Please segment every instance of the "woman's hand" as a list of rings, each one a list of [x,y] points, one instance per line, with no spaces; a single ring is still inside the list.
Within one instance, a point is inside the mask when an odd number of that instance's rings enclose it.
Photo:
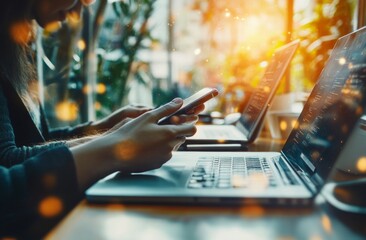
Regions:
[[[180,124],[192,122],[195,123],[198,119],[197,115],[204,110],[205,106],[206,105],[202,104],[198,106],[190,111],[186,114],[179,115],[171,117],[170,121],[172,125],[173,124]]]
[[[129,105],[116,111],[110,115],[100,120],[93,123],[92,126],[96,129],[103,132],[107,131],[110,132],[115,130],[119,128],[132,119],[137,117],[146,112],[151,110],[151,108],[143,106],[137,106]],[[191,111],[186,114],[172,117],[170,122],[173,124],[180,124],[197,121],[197,115],[204,110],[205,106],[203,104],[191,110]]]
[[[127,122],[133,118],[135,118],[148,111],[152,109],[144,106],[138,106],[128,105],[114,112],[110,115],[100,120],[93,123],[92,126],[101,131],[105,131],[109,130],[114,129],[117,127],[120,127]]]
[[[138,117],[130,121],[114,132],[107,136],[113,139],[118,139],[118,143],[115,146],[112,152],[120,167],[123,172],[139,172],[158,168],[172,157],[172,152],[177,145],[182,144],[185,140],[186,136],[192,136],[196,131],[194,124],[170,125],[157,125],[158,120],[175,112],[182,104],[182,99],[176,99],[171,102],[158,108],[145,113]]]
[[[133,172],[140,172],[158,168],[172,157],[172,152],[175,147],[185,141],[186,136],[194,135],[196,129],[193,124],[169,125],[157,125],[158,120],[173,113],[181,107],[183,102],[182,99],[174,99],[173,101],[158,108],[147,112],[129,121],[116,130],[89,142],[70,149],[75,160],[75,162],[80,188],[84,189],[95,181],[108,174],[119,170],[126,173]]]

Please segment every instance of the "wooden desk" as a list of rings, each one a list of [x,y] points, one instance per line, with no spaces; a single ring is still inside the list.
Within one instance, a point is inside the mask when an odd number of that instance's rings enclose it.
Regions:
[[[86,239],[90,240],[97,239],[128,239],[191,240],[264,239],[291,240],[296,239],[316,240],[333,239],[366,239],[366,232],[362,225],[365,221],[356,219],[352,216],[346,216],[340,215],[328,206],[320,194],[316,200],[314,208],[308,209],[285,209],[254,207],[210,207],[188,206],[138,205],[109,204],[101,205],[89,204],[84,200],[54,229],[48,234],[47,239]],[[282,146],[284,142],[279,140],[272,140],[268,138],[259,138],[249,149],[253,151],[278,151]]]

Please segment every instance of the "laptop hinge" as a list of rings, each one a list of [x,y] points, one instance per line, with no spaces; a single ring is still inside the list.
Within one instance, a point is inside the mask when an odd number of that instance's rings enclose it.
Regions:
[[[286,163],[284,164],[288,164],[289,166],[301,180],[306,187],[307,187],[309,191],[315,195],[318,191],[316,186],[315,185],[311,180],[307,174],[298,166],[294,164],[290,161],[287,158],[283,153],[281,150],[281,159]]]

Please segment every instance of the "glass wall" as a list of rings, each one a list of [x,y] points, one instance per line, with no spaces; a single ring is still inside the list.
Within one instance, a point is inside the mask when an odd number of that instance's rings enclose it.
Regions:
[[[45,30],[43,36],[40,68],[44,76],[44,99],[51,122],[54,126],[72,124],[101,117],[126,104],[139,104],[153,106],[160,105],[176,96],[184,98],[204,86],[217,87],[223,94],[208,106],[208,110],[216,110],[227,113],[238,110],[237,106],[246,101],[258,82],[274,50],[289,41],[296,39],[301,39],[301,46],[292,62],[289,81],[284,81],[278,92],[280,94],[289,91],[310,92],[337,38],[356,29],[357,0],[259,0],[255,1],[235,0],[230,1],[218,0],[200,0],[112,1],[102,0],[84,12],[80,20],[75,16],[68,16],[68,24],[57,30]],[[293,23],[289,27],[289,19]]]

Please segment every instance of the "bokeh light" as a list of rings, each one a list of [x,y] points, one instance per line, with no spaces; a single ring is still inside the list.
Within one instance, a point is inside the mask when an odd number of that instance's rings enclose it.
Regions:
[[[266,61],[262,61],[260,64],[261,69],[262,68],[266,68],[268,66],[268,62]]]
[[[96,87],[97,88],[96,91],[98,94],[104,94],[106,91],[106,85],[102,83],[98,83]]]
[[[77,43],[77,47],[80,48],[78,49],[82,51],[85,50],[86,46],[86,44],[84,40],[80,39]]]
[[[358,159],[357,164],[357,169],[361,172],[366,172],[366,157],[362,157]]]
[[[196,48],[194,51],[195,56],[196,55],[199,55],[201,53],[201,49],[200,48]]]
[[[115,147],[115,155],[117,159],[123,160],[127,160],[127,161],[132,159],[136,156],[137,150],[137,144],[131,141],[127,142],[123,142]]]
[[[286,121],[282,120],[280,123],[280,129],[283,131],[287,130],[288,125]]]
[[[321,220],[322,226],[326,233],[327,232],[329,235],[332,231],[332,226],[330,218],[326,215],[322,215]]]
[[[292,120],[291,123],[292,128],[297,129],[298,125],[298,121],[296,120]]]
[[[59,120],[64,121],[73,121],[77,119],[78,115],[78,107],[76,103],[71,101],[66,101],[58,103],[55,107],[55,110],[56,116]]]
[[[101,103],[98,101],[97,100],[94,104],[94,108],[97,110],[100,110],[102,107]]]
[[[44,217],[49,218],[54,217],[58,215],[62,212],[63,208],[63,206],[62,201],[58,198],[54,196],[49,196],[42,200],[39,205],[39,213]]]
[[[31,26],[28,22],[24,21],[20,21],[15,23],[10,26],[10,34],[12,38],[16,43],[21,44],[23,45],[28,43],[30,39],[32,30],[31,27]]]
[[[342,65],[346,64],[346,59],[343,57],[339,59],[339,64]]]
[[[73,12],[69,12],[66,16],[66,20],[70,25],[75,27],[76,26],[80,23],[80,17],[79,13],[72,11]]]
[[[56,32],[60,29],[62,25],[61,26],[61,22],[58,21],[54,21],[49,23],[44,27],[44,31],[48,33],[52,33]]]

